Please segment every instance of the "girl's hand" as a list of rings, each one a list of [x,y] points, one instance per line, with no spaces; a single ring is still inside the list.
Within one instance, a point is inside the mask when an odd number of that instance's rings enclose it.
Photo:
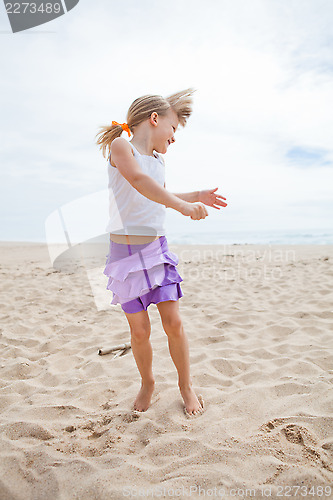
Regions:
[[[208,214],[207,210],[206,209],[202,203],[192,203],[184,201],[181,208],[180,212],[184,215],[186,216],[190,216],[192,220],[199,220],[205,218]]]
[[[225,200],[227,199],[218,194],[215,194],[215,191],[219,188],[216,188],[212,190],[205,190],[199,191],[199,202],[203,203],[208,206],[210,206],[219,210],[221,209],[214,205],[219,205],[223,207],[227,206],[227,203],[226,203],[221,200]]]

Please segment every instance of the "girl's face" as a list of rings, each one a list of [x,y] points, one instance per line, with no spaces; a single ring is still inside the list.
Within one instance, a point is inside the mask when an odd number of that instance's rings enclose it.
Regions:
[[[169,109],[166,115],[162,116],[155,113],[153,114],[154,118],[154,123],[157,123],[154,133],[154,142],[155,146],[154,149],[158,152],[162,154],[166,153],[168,148],[171,143],[175,142],[174,135],[178,127],[179,123],[177,114],[171,109]]]

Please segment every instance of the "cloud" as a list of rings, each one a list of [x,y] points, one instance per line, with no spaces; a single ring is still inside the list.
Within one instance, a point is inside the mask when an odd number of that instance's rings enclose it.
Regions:
[[[192,85],[198,89],[194,97],[194,111],[186,127],[176,133],[176,143],[170,147],[166,159],[167,189],[178,192],[218,187],[230,203],[224,219],[241,226],[246,219],[261,228],[271,220],[280,226],[300,223],[299,213],[293,212],[292,203],[305,201],[309,197],[319,205],[331,196],[333,151],[331,142],[333,119],[328,103],[333,101],[331,50],[333,37],[330,26],[333,13],[333,4],[329,1],[221,1],[169,1],[167,9],[159,3],[150,1],[113,3],[103,0],[92,5],[82,1],[71,11],[48,25],[55,33],[0,35],[0,43],[7,44],[0,56],[2,72],[0,100],[3,112],[0,117],[0,128],[4,139],[1,145],[2,187],[6,195],[1,201],[3,211],[16,213],[16,201],[8,192],[21,183],[20,198],[26,217],[32,199],[41,201],[38,222],[31,208],[31,227],[36,223],[42,238],[44,229],[39,221],[62,204],[107,187],[106,163],[93,139],[101,125],[125,120],[128,107],[136,97],[149,93],[169,94]],[[317,224],[322,224],[322,212],[318,212]],[[6,220],[1,233],[6,239]],[[16,220],[18,235],[20,222]],[[22,214],[22,225],[27,223]]]

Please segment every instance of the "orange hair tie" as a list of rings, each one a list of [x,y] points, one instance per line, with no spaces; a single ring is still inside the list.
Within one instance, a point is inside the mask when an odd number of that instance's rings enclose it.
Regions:
[[[125,123],[121,124],[115,121],[112,121],[112,125],[120,125],[122,127],[123,131],[127,131],[129,138],[131,134],[130,131],[129,126]]]

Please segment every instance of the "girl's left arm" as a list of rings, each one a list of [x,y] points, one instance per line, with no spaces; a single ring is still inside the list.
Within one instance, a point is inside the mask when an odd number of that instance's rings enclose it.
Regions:
[[[200,202],[206,205],[221,210],[217,205],[225,208],[228,204],[221,200],[226,200],[226,198],[214,192],[219,188],[214,188],[216,189],[190,192],[186,193],[173,193],[174,195],[183,200],[189,202]],[[165,183],[164,186],[165,188]]]
[[[199,191],[193,191],[195,192],[181,193],[173,193],[174,195],[183,200],[189,202],[196,203],[194,202],[199,202]]]
[[[171,193],[173,194],[179,198],[185,201],[190,202],[198,202],[199,200],[199,191],[195,191],[193,192],[185,193],[181,193],[175,194],[177,193]],[[166,190],[166,185],[164,182],[164,187]]]

